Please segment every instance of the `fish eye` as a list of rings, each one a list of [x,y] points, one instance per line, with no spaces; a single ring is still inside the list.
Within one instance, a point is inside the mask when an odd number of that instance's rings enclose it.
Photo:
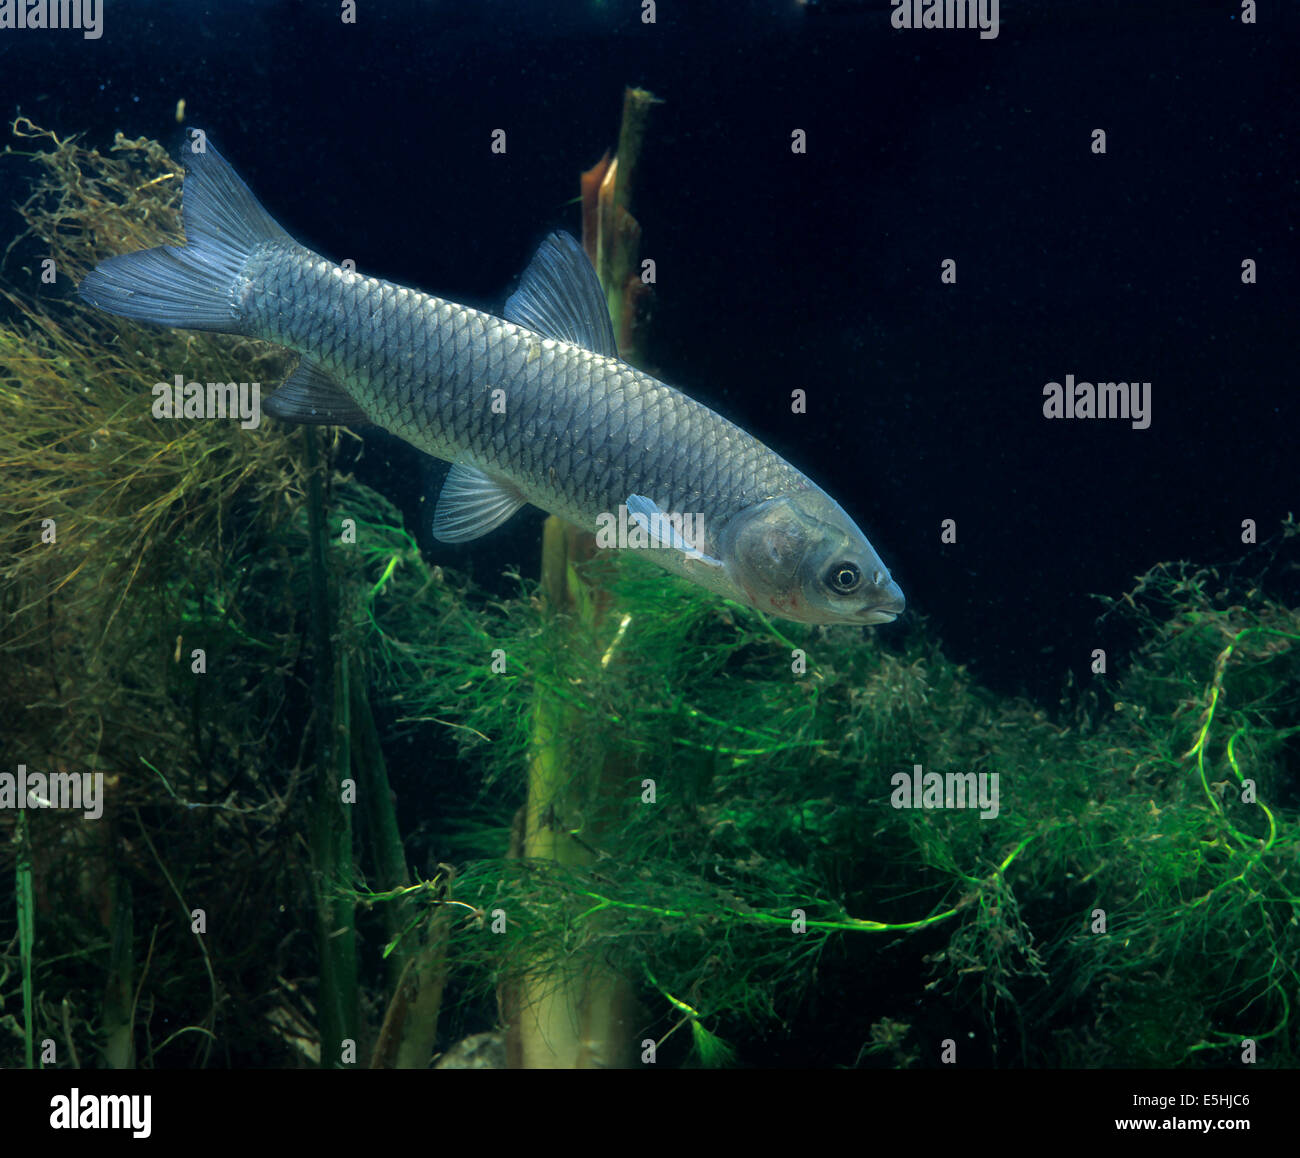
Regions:
[[[850,593],[858,587],[862,579],[862,572],[856,564],[847,561],[834,564],[828,571],[826,575],[826,583],[837,593],[846,594]]]

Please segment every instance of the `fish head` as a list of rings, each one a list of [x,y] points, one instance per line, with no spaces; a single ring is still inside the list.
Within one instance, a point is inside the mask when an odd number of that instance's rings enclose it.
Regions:
[[[771,498],[737,512],[724,526],[717,540],[723,566],[751,606],[796,621],[820,624],[879,624],[893,621],[905,608],[903,593],[866,537],[836,502],[814,485],[801,490]]]

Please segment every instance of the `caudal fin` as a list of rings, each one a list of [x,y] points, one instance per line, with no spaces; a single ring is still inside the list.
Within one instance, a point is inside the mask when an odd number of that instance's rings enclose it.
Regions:
[[[243,321],[236,295],[241,270],[251,253],[265,245],[291,243],[291,239],[262,207],[231,166],[208,144],[204,152],[186,152],[181,212],[187,241],[186,246],[166,246],[110,258],[97,265],[78,286],[78,295],[87,302],[112,314],[174,327],[240,333]]]

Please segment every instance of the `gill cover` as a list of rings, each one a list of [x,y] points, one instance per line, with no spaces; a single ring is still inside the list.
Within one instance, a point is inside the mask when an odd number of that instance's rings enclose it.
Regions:
[[[763,501],[738,513],[728,522],[719,538],[720,554],[729,576],[755,606],[801,622],[869,624],[891,622],[906,606],[902,592],[863,533],[831,498],[814,487]]]

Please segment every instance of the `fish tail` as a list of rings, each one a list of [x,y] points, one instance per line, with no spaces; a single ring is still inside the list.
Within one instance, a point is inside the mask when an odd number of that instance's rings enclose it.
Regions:
[[[174,327],[232,333],[243,332],[243,300],[248,286],[241,286],[241,273],[249,257],[260,248],[293,243],[291,238],[262,207],[231,166],[208,144],[204,151],[187,153],[182,212],[187,245],[165,246],[107,259],[99,264],[81,281],[77,292],[84,301],[115,315]]]

